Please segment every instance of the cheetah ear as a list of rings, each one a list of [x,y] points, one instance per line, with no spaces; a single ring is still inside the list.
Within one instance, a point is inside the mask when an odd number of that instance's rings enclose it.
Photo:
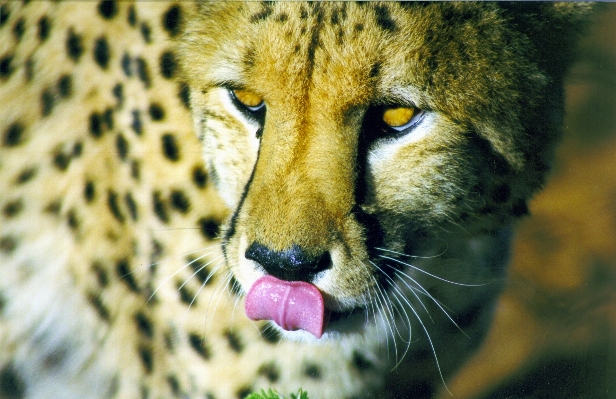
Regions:
[[[540,57],[542,66],[552,78],[561,78],[574,59],[576,48],[576,43],[591,23],[596,12],[600,7],[592,3],[566,2],[521,2],[498,2],[505,15],[509,17],[518,30],[524,33],[533,44]]]

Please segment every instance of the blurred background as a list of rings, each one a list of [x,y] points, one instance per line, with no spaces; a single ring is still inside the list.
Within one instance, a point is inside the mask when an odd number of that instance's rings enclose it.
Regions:
[[[567,114],[563,138],[549,183],[530,203],[531,216],[520,221],[517,227],[509,283],[498,307],[494,326],[484,346],[449,386],[455,398],[491,398],[495,399],[580,398],[607,399],[616,398],[616,3],[604,4],[595,23],[585,36],[579,48],[580,59],[571,70],[567,83]]]

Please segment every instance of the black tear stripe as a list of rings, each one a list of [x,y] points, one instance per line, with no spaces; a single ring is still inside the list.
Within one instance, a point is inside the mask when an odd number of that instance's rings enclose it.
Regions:
[[[231,238],[235,235],[238,216],[242,208],[248,192],[253,180],[260,155],[260,147],[259,147],[256,158],[255,165],[252,170],[250,177],[244,188],[239,202],[237,207],[234,212],[230,220],[229,227],[222,238],[222,248],[225,259],[228,259],[226,248]]]
[[[377,217],[377,216],[366,213],[361,206],[366,200],[370,184],[375,182],[368,181],[370,178],[366,172],[368,159],[368,154],[370,147],[370,139],[369,134],[365,132],[371,126],[363,126],[358,142],[356,165],[356,177],[354,194],[355,202],[352,212],[358,223],[364,228],[365,236],[365,244],[368,254],[369,259],[378,266],[380,262],[380,259],[375,248],[383,246],[385,234],[384,229]],[[381,267],[381,270],[386,273],[387,277],[379,272],[377,276],[381,285],[385,288],[389,287],[395,271],[390,267]]]

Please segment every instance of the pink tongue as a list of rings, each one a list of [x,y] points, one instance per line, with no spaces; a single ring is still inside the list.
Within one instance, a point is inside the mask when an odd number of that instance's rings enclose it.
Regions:
[[[250,289],[246,297],[245,310],[248,317],[253,320],[272,320],[285,330],[290,331],[301,329],[307,331],[319,339],[323,333],[325,315],[323,298],[318,288],[309,283],[297,281],[284,281],[268,275],[257,280]]]

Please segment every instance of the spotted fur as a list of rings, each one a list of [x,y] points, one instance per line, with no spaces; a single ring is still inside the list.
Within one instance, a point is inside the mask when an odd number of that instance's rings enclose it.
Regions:
[[[289,392],[303,386],[314,398],[381,396],[386,392],[423,397],[440,390],[485,334],[505,274],[510,221],[526,213],[526,200],[543,183],[561,123],[563,74],[572,52],[574,36],[589,7],[571,4],[500,5],[496,4],[249,3],[103,2],[1,2],[0,11],[0,296],[0,398],[141,398],[174,397],[238,398],[265,386]],[[248,320],[239,305],[244,294],[265,268],[244,256],[250,243],[259,243],[274,252],[324,260],[317,273],[305,275],[320,288],[336,318],[321,341]],[[412,134],[378,135],[378,111],[387,105],[412,105],[425,113]],[[265,99],[266,113],[250,115],[232,98],[233,89],[248,89]],[[388,372],[400,360],[415,371],[401,375]]]

